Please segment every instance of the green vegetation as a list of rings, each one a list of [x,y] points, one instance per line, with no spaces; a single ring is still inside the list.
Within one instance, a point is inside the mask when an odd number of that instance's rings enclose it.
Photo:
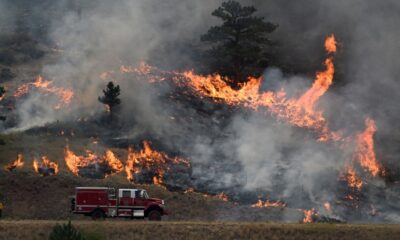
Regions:
[[[326,240],[330,239],[351,240],[357,239],[370,240],[380,239],[393,240],[397,240],[400,233],[400,225],[349,225],[319,224],[287,224],[267,223],[257,222],[253,223],[229,222],[160,222],[134,221],[136,222],[123,221],[105,221],[101,222],[85,221],[76,221],[79,230],[83,230],[93,232],[98,232],[100,228],[103,239],[116,239],[120,240],[143,239],[192,239],[196,240],[215,239],[223,240],[228,239],[270,239],[299,240]],[[54,221],[0,221],[0,239],[46,239],[54,225]]]
[[[212,15],[219,18],[223,21],[223,25],[211,27],[206,34],[201,37],[202,41],[212,43],[212,48],[207,51],[209,65],[212,72],[217,72],[224,76],[226,76],[233,80],[233,87],[240,83],[246,81],[248,76],[260,75],[268,62],[266,50],[268,46],[271,46],[272,42],[268,39],[266,35],[274,31],[278,26],[269,22],[265,22],[263,17],[252,16],[257,10],[252,6],[243,6],[239,3],[235,1],[223,2],[219,8],[212,12]]]
[[[84,231],[82,232],[76,228],[71,224],[71,220],[70,222],[69,220],[67,224],[56,224],[53,228],[49,236],[49,240],[101,240],[102,238],[100,235],[94,232],[88,231]]]
[[[60,225],[61,224],[56,224],[53,228],[51,234],[50,232],[49,240],[83,240],[85,239],[81,233],[71,224],[71,221],[69,221],[68,224],[64,224]]]

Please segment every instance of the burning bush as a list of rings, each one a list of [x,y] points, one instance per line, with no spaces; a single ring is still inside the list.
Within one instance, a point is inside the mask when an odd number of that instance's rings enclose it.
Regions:
[[[168,178],[174,178],[174,185],[180,185],[179,181],[188,181],[189,179],[190,161],[183,158],[177,157],[171,157],[164,153],[151,149],[149,141],[143,141],[143,149],[140,151],[135,151],[131,146],[128,150],[128,157],[125,168],[128,180],[143,183],[163,184],[168,185]],[[185,176],[184,178],[181,173]]]
[[[53,162],[50,161],[47,156],[43,156],[42,158],[42,162],[40,162],[36,159],[33,160],[33,167],[36,173],[37,173],[40,175],[45,176],[54,175],[58,173],[59,169],[59,167],[57,163]]]

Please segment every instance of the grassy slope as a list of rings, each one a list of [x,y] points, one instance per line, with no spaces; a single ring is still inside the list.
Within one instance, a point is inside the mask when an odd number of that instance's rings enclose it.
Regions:
[[[108,220],[103,222],[77,221],[72,223],[80,229],[87,232],[94,232],[106,239],[118,239],[120,240],[129,239],[216,239],[305,239],[309,240],[316,239],[348,239],[352,240],[357,239],[362,239],[366,240],[373,239],[399,239],[400,233],[400,227],[397,225],[341,225],[319,224],[286,224],[264,223],[241,223],[219,222],[168,222],[154,223],[142,221],[112,221]],[[3,221],[0,221],[0,239],[46,239],[52,227],[56,223],[53,221]]]
[[[5,136],[6,145],[0,147],[0,192],[3,196],[5,207],[3,214],[5,219],[45,219],[62,220],[70,217],[81,220],[82,216],[71,215],[69,211],[70,207],[69,196],[73,195],[75,186],[106,186],[131,188],[136,187],[147,189],[151,197],[161,198],[165,200],[167,207],[172,213],[166,220],[199,220],[203,221],[216,220],[237,220],[241,221],[254,220],[273,220],[278,221],[289,214],[294,217],[294,222],[302,218],[302,213],[295,210],[271,209],[255,209],[248,206],[238,206],[229,202],[225,202],[214,197],[206,197],[200,193],[171,192],[161,186],[149,185],[134,185],[126,180],[125,172],[118,173],[105,179],[95,180],[74,176],[67,168],[64,160],[63,151],[66,144],[66,137],[51,133],[42,133],[38,134],[18,134]],[[45,153],[50,160],[59,163],[60,171],[58,175],[46,177],[41,177],[33,172],[32,161],[34,156],[38,157]],[[76,153],[81,154],[87,149],[93,140],[76,136],[69,136],[69,145]],[[3,166],[13,161],[18,153],[22,153],[24,157],[24,166],[12,172],[4,171]],[[126,149],[113,149],[123,162],[126,158]]]

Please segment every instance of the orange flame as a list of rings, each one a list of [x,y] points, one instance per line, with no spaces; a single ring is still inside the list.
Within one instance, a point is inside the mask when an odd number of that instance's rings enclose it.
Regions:
[[[52,86],[53,82],[54,81],[44,80],[42,76],[39,75],[35,80],[34,82],[28,83],[22,85],[15,91],[14,95],[15,97],[19,97],[28,93],[31,86],[41,90],[42,91],[46,94],[55,94],[59,99],[59,103],[56,104],[55,109],[59,109],[62,107],[70,104],[74,95],[74,92],[70,89],[59,88],[54,86]]]
[[[125,167],[125,171],[127,175],[127,179],[130,181],[134,181],[134,174],[140,173],[143,170],[151,170],[154,175],[152,180],[154,184],[158,184],[158,185],[163,183],[163,179],[165,172],[169,169],[168,164],[183,164],[190,168],[190,162],[185,159],[177,157],[169,157],[167,154],[153,150],[150,146],[150,142],[144,140],[143,145],[143,149],[140,151],[135,151],[131,146],[128,150],[128,158]]]
[[[281,200],[275,201],[268,201],[270,200],[262,201],[260,198],[257,202],[257,203],[251,205],[251,207],[256,208],[284,208],[286,207],[286,203],[279,201]]]
[[[52,175],[53,174],[57,174],[59,170],[59,167],[57,163],[53,162],[50,161],[47,156],[43,156],[42,158],[42,162],[40,164],[38,160],[34,159],[33,162],[33,167],[36,173],[37,173],[44,176],[46,173],[43,173],[41,169],[53,169],[54,173],[50,172],[48,174]]]
[[[123,164],[122,163],[115,155],[112,151],[108,149],[105,153],[104,158],[108,165],[109,166],[110,166],[114,173],[115,172],[121,172],[124,168]]]
[[[230,201],[229,200],[229,197],[223,192],[220,193],[214,196],[218,199],[226,202]]]
[[[68,168],[75,175],[79,176],[79,169],[87,167],[93,164],[107,164],[111,168],[113,173],[117,173],[123,171],[123,165],[121,161],[117,158],[111,150],[106,151],[104,156],[99,157],[96,154],[89,150],[86,150],[86,156],[79,156],[70,150],[68,146],[64,149],[64,158]]]
[[[354,169],[355,168],[349,167],[347,169],[346,179],[349,187],[352,188],[356,189],[360,191],[362,189],[363,183],[360,177],[359,177]]]
[[[304,223],[312,223],[314,220],[314,216],[318,215],[317,214],[315,209],[313,208],[309,210],[303,210],[304,215],[303,222]]]
[[[330,213],[332,212],[332,208],[330,203],[329,202],[325,202],[323,205],[326,211]]]
[[[189,188],[184,191],[185,194],[189,193],[193,193],[194,191],[194,189],[193,188]]]
[[[334,70],[333,59],[329,58],[325,60],[326,70],[323,72],[318,72],[315,81],[310,89],[298,99],[296,103],[304,108],[306,111],[310,112],[314,112],[315,110],[315,105],[320,98],[320,97],[324,95],[329,88],[333,82],[333,77],[335,69]]]
[[[328,53],[336,53],[337,49],[337,43],[334,35],[330,35],[332,36],[327,37],[325,43],[325,48]]]
[[[341,134],[330,131],[326,120],[320,111],[315,111],[315,106],[318,101],[326,92],[332,84],[335,70],[332,57],[328,57],[325,61],[326,70],[317,73],[315,81],[311,88],[307,91],[298,99],[286,97],[286,93],[283,89],[277,92],[272,92],[268,91],[260,94],[261,78],[249,78],[247,82],[243,84],[239,90],[234,90],[231,86],[227,84],[228,80],[217,74],[206,76],[197,75],[190,71],[182,73],[182,76],[189,80],[182,83],[180,78],[174,78],[177,83],[186,85],[201,97],[211,98],[218,102],[223,102],[232,105],[238,105],[240,104],[253,109],[257,109],[260,107],[265,107],[279,118],[285,120],[294,125],[311,129],[319,133],[321,141],[334,140],[338,141],[342,139]],[[333,35],[327,38],[326,43],[328,53],[332,52],[332,44],[336,44]]]
[[[365,120],[366,128],[363,132],[357,134],[355,140],[356,144],[356,148],[354,152],[351,160],[346,165],[346,179],[350,188],[361,190],[363,185],[363,181],[361,179],[358,175],[354,167],[355,164],[359,164],[363,169],[374,177],[383,171],[377,161],[374,149],[374,140],[373,138],[376,131],[376,127],[375,122],[371,119],[368,118]]]
[[[14,169],[22,167],[24,165],[23,156],[22,154],[18,154],[17,157],[17,159],[13,162],[9,164],[6,167],[5,165],[5,169],[9,171],[13,171]]]
[[[366,170],[373,176],[377,176],[380,171],[380,167],[376,159],[374,148],[374,140],[373,138],[376,131],[376,125],[374,121],[368,118],[365,120],[366,128],[364,132],[360,133],[356,137],[356,149],[355,153],[353,157],[353,161],[357,162]]]

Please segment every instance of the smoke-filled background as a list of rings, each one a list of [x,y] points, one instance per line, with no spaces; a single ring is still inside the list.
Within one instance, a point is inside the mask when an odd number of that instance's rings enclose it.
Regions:
[[[109,134],[110,144],[133,143],[149,138],[160,147],[188,158],[192,161],[196,188],[204,191],[215,189],[233,192],[238,188],[255,196],[259,194],[274,199],[283,199],[294,206],[307,207],[336,199],[342,188],[338,182],[338,175],[350,153],[340,151],[337,146],[317,142],[312,133],[291,126],[268,115],[243,109],[231,109],[226,106],[198,100],[192,102],[168,100],[175,90],[170,84],[153,85],[123,76],[112,79],[121,86],[120,126]],[[222,1],[171,0],[61,1],[20,1],[1,1],[0,27],[2,35],[8,36],[10,32],[23,32],[42,45],[58,53],[57,57],[45,55],[37,73],[54,80],[57,86],[74,89],[75,95],[70,107],[57,112],[51,106],[56,102],[35,92],[17,104],[18,122],[12,129],[23,130],[52,123],[99,115],[105,110],[97,99],[107,82],[100,78],[101,72],[119,69],[120,65],[135,65],[142,61],[166,70],[206,69],[201,53],[205,46],[199,39],[210,27],[221,23],[211,13]],[[255,5],[258,15],[280,26],[269,36],[276,44],[271,53],[270,66],[266,66],[264,89],[277,89],[284,85],[287,92],[296,96],[311,86],[316,71],[322,70],[325,55],[323,46],[324,38],[334,32],[338,40],[339,50],[335,59],[336,73],[333,86],[319,103],[334,130],[342,129],[352,134],[363,130],[365,117],[373,118],[377,124],[376,145],[378,160],[390,168],[394,177],[399,169],[399,120],[398,107],[400,86],[397,79],[400,74],[398,70],[400,3],[394,0],[384,1],[347,0],[333,1],[306,0],[302,1],[255,0],[240,2],[244,5]],[[388,207],[372,194],[365,195],[383,209]],[[395,222],[400,218],[395,213],[387,217]]]

